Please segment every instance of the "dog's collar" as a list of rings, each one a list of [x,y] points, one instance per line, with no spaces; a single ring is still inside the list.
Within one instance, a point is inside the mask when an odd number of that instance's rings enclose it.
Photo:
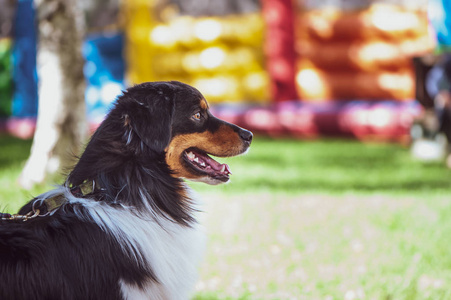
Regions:
[[[72,194],[76,197],[82,197],[92,193],[97,190],[101,190],[101,189],[97,183],[93,180],[89,181],[87,181],[77,186],[71,188],[70,190]]]
[[[10,220],[15,221],[19,220],[24,221],[35,218],[39,216],[43,217],[48,215],[56,210],[68,202],[67,198],[62,194],[45,199],[40,203],[44,204],[37,208],[36,206],[37,200],[33,203],[31,211],[23,215],[19,214],[14,214],[0,213],[1,220]],[[87,181],[78,186],[70,188],[70,192],[71,192],[73,196],[80,198],[92,193],[98,189],[100,189],[96,184],[94,180],[90,181]]]
[[[94,180],[90,180],[92,181],[87,181],[77,186],[70,188],[70,191],[72,195],[78,198],[83,197],[92,193],[98,189],[100,189]],[[50,213],[55,210],[62,206],[68,202],[67,198],[63,195],[57,195],[57,196],[45,199],[44,202],[47,212]]]

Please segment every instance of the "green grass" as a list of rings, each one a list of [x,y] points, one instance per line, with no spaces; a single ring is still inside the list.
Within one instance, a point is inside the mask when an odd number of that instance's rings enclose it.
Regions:
[[[25,203],[35,196],[43,192],[52,187],[50,183],[34,187],[33,189],[29,191],[21,188],[18,183],[18,179],[21,171],[30,152],[31,144],[31,140],[23,140],[2,135],[0,135],[0,209],[11,213],[15,212]]]
[[[334,194],[355,193],[428,194],[436,194],[447,193],[451,192],[450,170],[446,169],[443,163],[423,163],[412,159],[409,153],[409,149],[396,144],[366,144],[351,140],[330,140],[310,141],[257,139],[252,146],[249,155],[226,159],[233,170],[232,183],[218,187],[212,187],[195,183],[196,189],[214,192],[219,190],[230,193],[254,192],[283,193],[295,194],[300,193],[330,193]]]
[[[377,195],[355,196],[307,195],[273,195],[243,196],[234,195],[206,198],[206,226],[209,237],[207,258],[201,269],[201,280],[198,286],[198,299],[395,299],[409,300],[424,299],[451,299],[451,258],[449,254],[451,227],[451,202],[449,198],[434,197],[425,199],[407,196],[397,197]]]
[[[217,299],[411,299],[451,299],[451,196],[450,171],[441,163],[424,163],[411,159],[409,149],[396,144],[366,144],[349,140],[330,140],[308,141],[256,138],[249,153],[244,156],[220,160],[229,164],[234,174],[229,184],[218,186],[208,186],[198,183],[190,184],[205,202],[203,218],[209,238],[205,261],[201,267],[201,275],[194,298],[198,300]],[[0,140],[0,207],[13,211],[30,197],[52,187],[47,184],[28,192],[20,189],[16,182],[32,143],[3,136]]]

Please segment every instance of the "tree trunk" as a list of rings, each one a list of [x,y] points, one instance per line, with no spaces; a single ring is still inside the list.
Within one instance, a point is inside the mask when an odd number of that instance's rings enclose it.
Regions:
[[[83,73],[84,62],[81,50],[83,37],[85,32],[84,18],[76,0],[35,0],[35,6],[37,10],[38,40],[37,63],[39,103],[37,125],[30,156],[23,170],[19,180],[21,185],[26,188],[30,188],[36,183],[42,183],[47,175],[66,169],[72,165],[74,156],[79,154],[80,147],[84,142],[87,132],[84,96],[85,84]]]

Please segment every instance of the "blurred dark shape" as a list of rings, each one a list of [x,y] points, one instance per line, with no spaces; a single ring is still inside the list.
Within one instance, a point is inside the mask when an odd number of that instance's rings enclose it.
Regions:
[[[440,123],[440,127],[439,130],[445,134],[447,138],[448,145],[451,145],[451,55],[447,55],[444,63],[445,79],[446,83],[444,83],[445,87],[439,92],[435,99],[435,106]]]
[[[207,16],[224,16],[232,14],[242,14],[255,12],[260,9],[260,0],[226,0],[228,1],[220,0],[170,0],[168,1],[163,1],[167,4],[171,4],[176,5],[181,15],[189,15],[194,17]]]
[[[416,98],[421,103],[424,108],[424,112],[413,124],[411,130],[411,134],[413,142],[412,149],[414,156],[427,160],[437,160],[442,159],[449,153],[451,142],[451,54],[445,54],[440,56],[429,55],[422,57],[415,58],[414,62],[416,74]],[[435,153],[435,156],[425,153]]]
[[[433,108],[434,104],[433,98],[431,96],[428,92],[426,88],[426,79],[429,72],[437,62],[439,59],[439,57],[431,54],[432,55],[426,55],[422,57],[417,57],[413,58],[414,67],[415,71],[415,97],[426,109]]]
[[[438,69],[441,75],[441,76],[434,78],[427,78],[432,81],[429,84],[433,90],[430,93],[434,100],[434,108],[438,121],[438,132],[445,134],[449,146],[451,143],[451,54],[444,55],[443,61],[432,69],[430,73],[433,73],[434,69]]]
[[[12,34],[13,28],[14,18],[16,7],[16,0],[0,0],[0,40],[1,38],[10,37]]]

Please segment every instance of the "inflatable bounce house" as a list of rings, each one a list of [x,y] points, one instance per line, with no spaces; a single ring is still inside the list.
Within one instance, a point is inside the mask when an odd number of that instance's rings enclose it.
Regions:
[[[89,118],[92,123],[100,122],[117,95],[127,86],[144,81],[167,80],[179,80],[197,87],[209,101],[216,115],[262,134],[308,138],[323,135],[347,136],[362,139],[406,142],[409,138],[409,128],[422,109],[416,100],[416,88],[413,58],[432,52],[436,45],[430,30],[426,0],[401,1],[337,0],[320,1],[308,0],[210,0],[206,1],[186,0],[138,0],[118,1],[98,0],[93,4],[87,16],[89,28],[83,49],[86,60],[84,71],[87,82],[86,97]],[[37,113],[36,38],[32,0],[19,0],[13,5],[11,1],[0,0],[1,9],[0,18],[0,116],[3,131],[22,124],[32,125]]]

